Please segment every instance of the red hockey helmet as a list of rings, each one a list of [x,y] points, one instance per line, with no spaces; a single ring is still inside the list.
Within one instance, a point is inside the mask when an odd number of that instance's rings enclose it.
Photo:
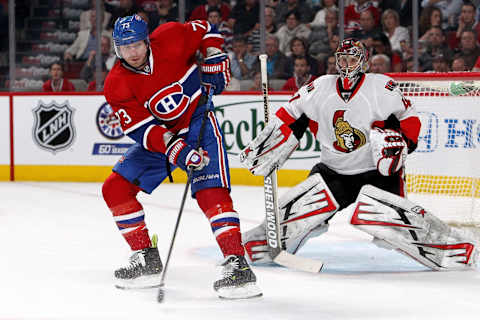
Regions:
[[[361,72],[363,73],[367,71],[368,67],[368,52],[365,48],[363,44],[359,41],[353,38],[349,38],[342,41],[339,45],[335,53],[336,62],[336,66],[337,70],[342,78],[346,78],[353,79]]]

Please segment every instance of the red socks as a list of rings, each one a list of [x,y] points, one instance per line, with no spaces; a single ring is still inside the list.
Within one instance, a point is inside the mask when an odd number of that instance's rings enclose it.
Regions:
[[[238,213],[233,210],[233,205],[228,190],[224,188],[211,188],[198,191],[195,196],[200,207],[210,221],[212,231],[216,238],[218,244],[224,256],[233,255],[244,255],[244,249],[241,242],[241,238],[239,217]]]
[[[114,172],[107,178],[102,187],[102,191],[104,199],[111,211],[115,221],[120,231],[132,250],[140,250],[151,246],[150,238],[145,224],[143,208],[136,198],[137,193],[140,191],[140,188],[132,184],[118,174]]]

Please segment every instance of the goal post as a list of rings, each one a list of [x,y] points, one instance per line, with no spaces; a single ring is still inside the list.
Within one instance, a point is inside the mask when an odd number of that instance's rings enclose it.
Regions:
[[[463,72],[461,73],[392,73],[388,75],[395,79],[404,95],[411,100],[418,112],[422,125],[417,150],[407,158],[406,167],[406,176],[408,197],[422,204],[433,213],[453,225],[466,226],[480,226],[480,73]]]

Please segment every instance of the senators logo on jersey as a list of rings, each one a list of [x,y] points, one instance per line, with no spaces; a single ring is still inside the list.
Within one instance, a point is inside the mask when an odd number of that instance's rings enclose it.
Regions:
[[[155,117],[159,120],[162,120],[166,121],[175,119],[181,116],[185,111],[188,107],[190,102],[190,97],[184,94],[182,85],[176,81],[175,83],[163,88],[155,93],[146,104],[146,106],[152,114]]]
[[[365,135],[361,131],[357,129],[352,127],[348,122],[344,120],[344,116],[345,110],[337,110],[334,115],[333,120],[333,126],[335,131],[335,135],[337,140],[333,143],[334,148],[339,151],[347,153],[351,152],[357,149],[362,146],[366,143],[366,139]]]

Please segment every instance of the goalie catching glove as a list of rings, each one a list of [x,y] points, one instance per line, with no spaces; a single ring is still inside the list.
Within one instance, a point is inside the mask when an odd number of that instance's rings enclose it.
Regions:
[[[192,148],[183,138],[178,138],[168,145],[166,154],[168,158],[169,162],[179,167],[183,170],[186,171],[191,168],[196,171],[201,170],[208,165],[209,161],[208,152],[200,148],[198,151]]]
[[[291,154],[297,147],[299,142],[289,127],[279,119],[276,117],[273,118],[256,138],[250,142],[240,155],[240,161],[245,167],[249,169],[252,174],[259,175],[268,176],[272,171],[281,167]]]
[[[370,137],[373,159],[379,173],[385,176],[390,176],[399,171],[403,167],[408,151],[407,144],[400,133],[391,129],[387,129],[373,128],[370,132]]]

